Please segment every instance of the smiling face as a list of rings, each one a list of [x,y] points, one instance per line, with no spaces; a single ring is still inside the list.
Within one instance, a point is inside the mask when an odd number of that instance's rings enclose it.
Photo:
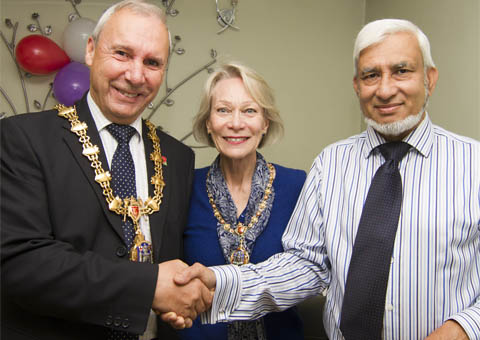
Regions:
[[[247,91],[241,78],[221,79],[212,90],[211,110],[209,118],[207,121],[207,129],[217,149],[222,157],[232,160],[256,160],[256,151],[264,133],[266,133],[268,128],[268,123],[264,116],[263,109],[258,105]]]
[[[408,117],[417,114],[423,110],[428,95],[432,93],[438,77],[437,69],[429,68],[426,72],[427,80],[425,76],[422,54],[417,39],[413,34],[405,32],[398,32],[388,36],[381,42],[365,48],[360,54],[357,65],[358,73],[354,79],[354,89],[358,96],[363,114],[368,118],[381,125],[404,121]],[[416,127],[418,123],[413,127],[407,127],[405,131],[399,131],[397,136],[383,136],[389,139],[401,139]]]
[[[110,121],[121,124],[129,124],[135,120],[155,97],[161,85],[168,56],[168,33],[166,27],[157,17],[137,14],[127,9],[122,9],[112,15],[101,32],[96,43],[90,37],[87,43],[86,63],[90,68],[90,89],[92,97],[102,112]]]

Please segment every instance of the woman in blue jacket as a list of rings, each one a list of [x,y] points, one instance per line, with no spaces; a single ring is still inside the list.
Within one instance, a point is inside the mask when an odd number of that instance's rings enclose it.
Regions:
[[[188,223],[184,236],[184,259],[190,265],[196,262],[209,266],[231,263],[238,265],[260,262],[283,250],[281,239],[306,177],[305,171],[287,168],[267,162],[257,150],[266,144],[274,142],[283,132],[283,125],[274,101],[272,90],[261,76],[254,71],[240,64],[230,63],[222,66],[209,77],[206,83],[199,111],[194,121],[194,135],[197,140],[217,149],[219,154],[210,166],[195,171]],[[191,328],[179,332],[183,339],[247,340],[260,339],[303,339],[303,326],[295,307],[281,312],[274,312],[254,321],[237,321],[229,323],[202,326],[198,317]]]

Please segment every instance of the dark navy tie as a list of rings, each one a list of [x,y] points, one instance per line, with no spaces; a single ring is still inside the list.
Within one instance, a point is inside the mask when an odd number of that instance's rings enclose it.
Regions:
[[[354,245],[347,278],[341,316],[340,328],[345,340],[381,340],[386,294],[393,249],[399,218],[402,201],[402,182],[398,164],[411,147],[405,142],[391,142],[377,146],[385,159],[384,164],[377,170],[372,181],[363,209]]]
[[[110,124],[106,128],[116,140],[118,144],[113,156],[111,164],[111,168],[112,178],[111,183],[113,194],[123,199],[131,196],[136,197],[136,192],[135,169],[133,160],[128,143],[136,131],[133,127],[126,125]],[[135,233],[132,222],[128,218],[122,225],[125,238],[128,249],[130,249],[133,244]],[[116,330],[111,330],[108,336],[108,340],[138,340],[138,336],[130,333]],[[118,321],[120,326],[121,320]]]
[[[122,198],[128,198],[132,196],[136,198],[136,192],[135,169],[133,160],[128,143],[136,131],[133,127],[126,125],[110,124],[106,128],[117,141],[118,144],[113,156],[111,164],[112,179],[111,184],[114,195]],[[129,250],[131,248],[134,239],[135,233],[132,222],[128,218],[122,225],[126,242]]]

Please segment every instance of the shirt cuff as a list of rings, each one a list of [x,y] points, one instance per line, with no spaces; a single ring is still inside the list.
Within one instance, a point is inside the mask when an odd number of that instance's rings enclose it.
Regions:
[[[219,322],[227,322],[229,316],[236,308],[240,302],[241,284],[241,272],[237,265],[224,265],[222,266],[218,266],[208,267],[215,273],[216,281],[216,286],[212,305],[210,310],[203,313],[201,313],[201,320],[202,324],[213,324]]]
[[[480,310],[476,305],[465,310],[460,313],[453,315],[450,319],[454,320],[461,325],[465,332],[468,336],[470,340],[480,340]]]

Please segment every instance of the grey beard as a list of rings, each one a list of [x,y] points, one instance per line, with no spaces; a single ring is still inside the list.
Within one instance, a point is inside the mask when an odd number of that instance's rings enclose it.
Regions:
[[[408,116],[402,120],[384,124],[377,123],[377,122],[370,118],[364,117],[364,120],[367,125],[372,127],[375,130],[382,135],[387,136],[398,136],[412,129],[418,125],[422,119],[422,118],[427,106],[429,98],[427,94],[424,104],[421,109],[417,114]]]
[[[389,136],[398,136],[412,129],[421,121],[424,110],[423,108],[419,113],[415,115],[411,115],[402,120],[384,124],[380,124],[374,121],[373,119],[365,117],[364,119],[366,124],[371,127],[375,130],[382,135]]]

